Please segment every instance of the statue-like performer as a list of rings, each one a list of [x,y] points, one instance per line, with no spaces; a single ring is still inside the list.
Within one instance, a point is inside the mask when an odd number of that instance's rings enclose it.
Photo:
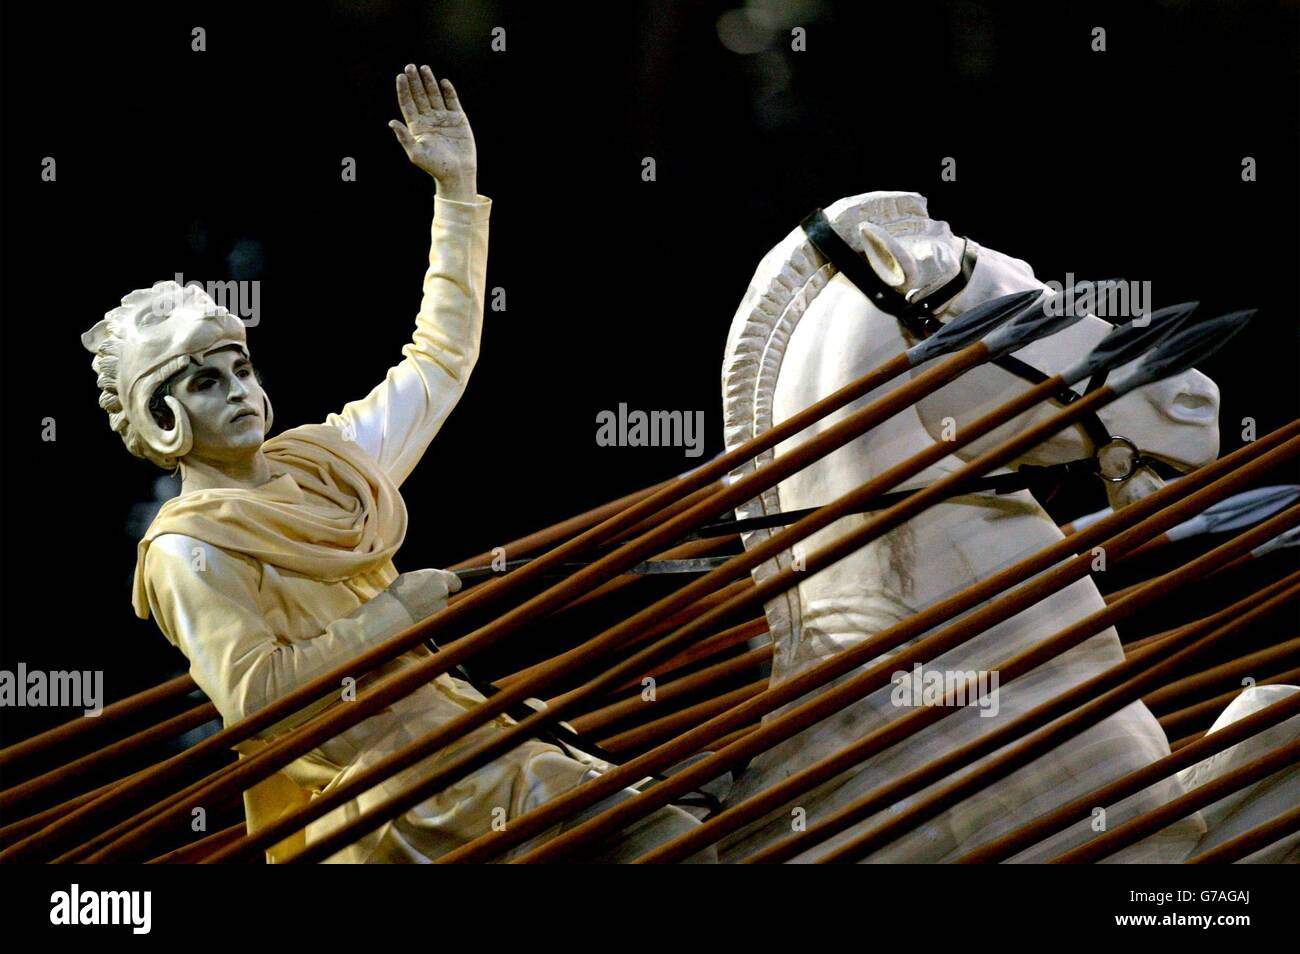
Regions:
[[[430,261],[413,339],[381,385],[321,423],[296,427],[268,440],[272,408],[251,366],[243,323],[198,289],[167,282],[129,294],[82,338],[94,357],[102,406],[130,452],[182,475],[182,493],[164,505],[139,544],[132,605],[142,619],[152,612],[165,636],[189,658],[191,674],[230,725],[441,609],[461,583],[451,572],[428,568],[399,575],[392,561],[406,533],[407,514],[399,490],[462,395],[478,354],[482,322],[490,200],[476,192],[476,145],[452,83],[436,81],[429,67],[407,66],[396,82],[403,122],[389,123],[410,160],[436,180]],[[489,831],[493,819],[514,817],[595,775],[605,764],[531,740],[331,857],[334,862],[424,862]],[[259,828],[481,702],[482,696],[461,679],[445,675],[319,747],[245,794],[248,830]],[[440,761],[511,723],[502,717],[308,826],[270,851],[272,860],[292,852],[426,775]],[[631,858],[698,822],[682,809],[668,807],[609,845],[603,860]],[[238,747],[245,756],[311,715],[303,712]],[[429,656],[420,646],[359,681],[360,686]]]

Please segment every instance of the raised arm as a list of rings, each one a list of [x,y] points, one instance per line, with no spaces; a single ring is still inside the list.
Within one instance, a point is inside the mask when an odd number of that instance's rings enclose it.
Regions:
[[[478,355],[483,316],[490,200],[478,195],[476,185],[476,153],[472,132],[455,90],[448,80],[436,81],[429,67],[408,66],[397,78],[398,101],[405,123],[392,120],[389,124],[412,163],[435,178],[436,192],[429,263],[413,340],[402,348],[404,358],[367,397],[350,403],[327,419],[374,457],[396,483],[404,482],[462,395]]]

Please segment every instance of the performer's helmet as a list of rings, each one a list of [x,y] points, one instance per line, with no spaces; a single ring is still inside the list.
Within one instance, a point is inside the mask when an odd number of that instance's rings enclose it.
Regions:
[[[81,338],[83,345],[96,356],[92,362],[101,392],[99,403],[109,415],[110,424],[132,454],[170,470],[192,447],[192,435],[188,416],[179,401],[169,394],[162,397],[172,416],[170,429],[156,419],[149,405],[159,387],[190,364],[190,356],[234,343],[247,354],[245,325],[239,318],[215,302],[201,287],[169,281],[133,291]],[[267,429],[270,425],[269,403],[265,409]]]

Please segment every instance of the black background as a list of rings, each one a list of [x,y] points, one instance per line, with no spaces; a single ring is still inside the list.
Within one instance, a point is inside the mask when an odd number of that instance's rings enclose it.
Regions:
[[[3,600],[2,668],[104,669],[109,701],[181,671],[184,660],[128,605],[136,542],[126,528],[131,505],[150,499],[159,470],[127,454],[96,403],[98,392],[80,336],[128,291],[174,275],[224,281],[235,243],[261,243],[261,322],[248,336],[281,429],[320,419],[378,382],[410,335],[427,254],[433,183],[408,163],[386,123],[397,115],[392,77],[409,61],[454,79],[478,138],[480,190],[494,200],[487,285],[507,289],[507,311],[488,314],[480,362],[463,401],[403,490],[412,521],[398,569],[447,564],[694,465],[676,448],[596,448],[595,413],[618,406],[705,410],[708,456],[721,450],[718,376],[728,324],[759,258],[813,207],[875,188],[920,190],[955,232],[1029,261],[1042,278],[1119,276],[1152,282],[1156,306],[1196,298],[1211,312],[1256,304],[1263,312],[1250,330],[1202,368],[1222,386],[1223,451],[1240,446],[1240,419],[1254,416],[1262,433],[1297,416],[1297,6],[1292,3],[804,3],[755,55],[725,49],[716,23],[737,2],[498,3],[466,2],[260,5],[5,6],[1,193],[3,197]],[[2,732],[7,743],[66,715],[7,709]],[[807,27],[807,52],[789,51],[789,25]],[[1107,52],[1089,51],[1093,26],[1107,28]],[[957,158],[957,182],[940,182],[942,157]],[[1241,181],[1242,157],[1258,160],[1258,182]],[[340,181],[342,157],[357,159],[357,182]],[[190,51],[193,26],[207,30],[207,52]],[[57,159],[57,182],[40,181],[43,157]],[[1102,504],[1095,492],[1069,502],[1075,513]],[[507,52],[491,52],[490,31],[506,28]],[[641,181],[644,156],[656,158],[658,181]],[[44,418],[56,419],[57,441],[41,440]]]

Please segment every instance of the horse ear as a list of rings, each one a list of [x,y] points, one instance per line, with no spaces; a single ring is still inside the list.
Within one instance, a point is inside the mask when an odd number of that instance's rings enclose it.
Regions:
[[[859,232],[867,260],[879,278],[891,288],[899,288],[906,285],[909,272],[915,273],[915,264],[911,255],[896,239],[883,229],[868,221],[864,221],[859,226]]]

